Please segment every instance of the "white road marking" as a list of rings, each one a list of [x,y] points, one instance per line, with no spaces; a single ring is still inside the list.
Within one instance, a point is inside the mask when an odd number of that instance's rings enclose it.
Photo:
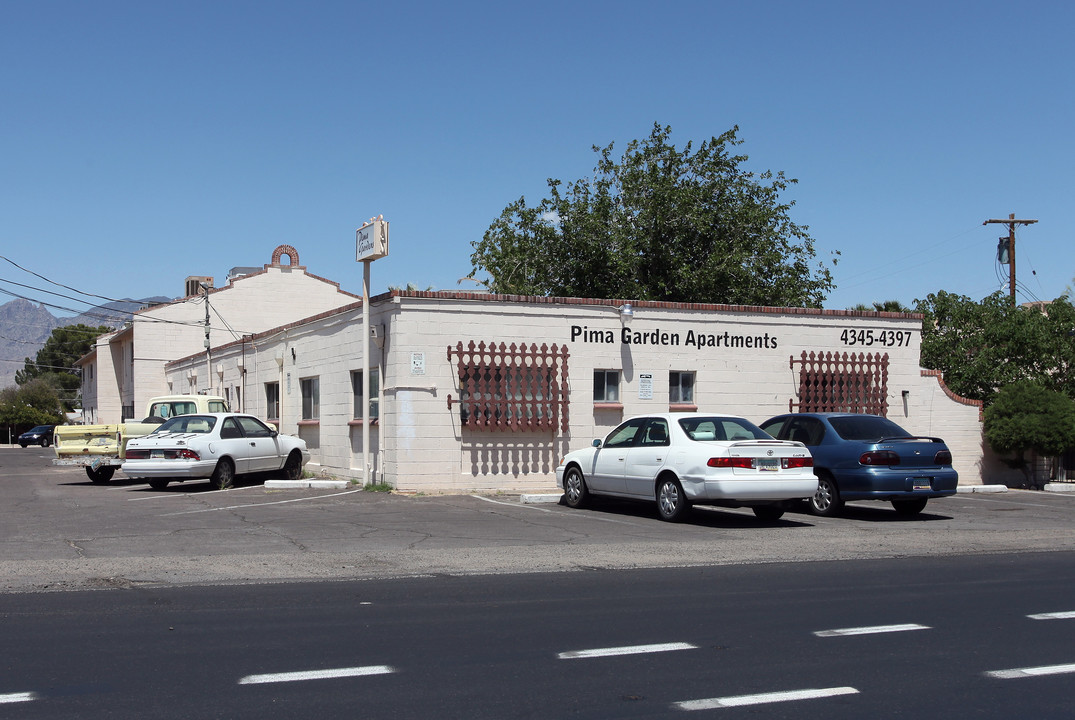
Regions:
[[[32,700],[36,699],[34,693],[30,692],[18,693],[0,694],[0,704],[32,701]]]
[[[1048,675],[1065,674],[1075,673],[1075,664],[1058,665],[1037,667],[1021,668],[986,672],[985,675],[993,678],[1006,679],[1044,676]]]
[[[734,707],[823,698],[854,694],[859,694],[858,690],[852,687],[836,687],[828,688],[778,692],[752,695],[747,695],[686,701],[674,703],[674,707],[690,711]]]
[[[561,513],[561,517],[566,517],[585,518],[590,520],[635,526],[639,524],[617,519],[604,517],[598,514],[593,513],[570,511],[572,512]],[[496,500],[478,495],[471,495],[471,497],[491,503],[508,506],[514,508],[519,508],[546,513],[559,512],[546,508],[539,507],[532,505],[528,505],[517,502],[505,502]]]
[[[1065,619],[1075,619],[1075,611],[1067,611],[1063,612],[1059,612],[1036,614],[1027,615],[1028,618],[1038,620]]]
[[[389,674],[394,673],[395,669],[390,666],[382,665],[369,666],[283,673],[252,675],[241,678],[238,684],[260,684],[314,680]]]
[[[182,492],[156,491],[161,494],[147,495],[125,499],[129,502],[175,498],[192,498],[197,497],[202,493],[194,494],[190,494]],[[244,490],[253,490],[257,489],[264,490],[264,485],[252,485],[236,488],[229,488],[225,490],[202,491],[206,493],[238,492]],[[116,488],[129,491],[131,487]],[[180,486],[177,482],[175,487]]]
[[[352,494],[363,491],[360,487],[359,489],[313,497],[295,498],[287,500],[261,503],[254,503],[222,507],[183,511],[163,514],[158,517],[164,517],[177,515],[192,514],[230,510],[254,507],[266,506],[318,500]]]
[[[894,625],[874,626],[817,631],[812,634],[818,637],[836,637],[862,635],[910,631],[931,629],[930,627],[916,624],[896,624]]]
[[[604,657],[652,653],[696,649],[695,645],[679,642],[675,643],[656,644],[592,649],[565,652],[557,654],[558,659],[570,659]]]

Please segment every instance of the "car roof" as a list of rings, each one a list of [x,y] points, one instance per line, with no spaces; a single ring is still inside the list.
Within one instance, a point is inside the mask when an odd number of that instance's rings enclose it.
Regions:
[[[747,419],[742,416],[728,413],[710,412],[685,411],[683,412],[668,412],[646,413],[636,415],[626,418],[624,422],[636,419],[660,417],[671,421],[692,418],[731,418],[743,420]]]

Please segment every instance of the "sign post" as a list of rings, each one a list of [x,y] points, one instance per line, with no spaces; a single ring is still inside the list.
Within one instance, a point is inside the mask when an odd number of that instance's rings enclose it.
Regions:
[[[370,390],[370,344],[373,334],[370,323],[369,300],[371,272],[370,268],[372,261],[388,255],[389,223],[381,216],[369,220],[356,231],[356,261],[363,262],[362,316],[365,339],[363,350],[362,393],[362,445],[363,451],[362,474],[362,483],[364,487],[370,484],[369,444],[370,440],[369,394]]]

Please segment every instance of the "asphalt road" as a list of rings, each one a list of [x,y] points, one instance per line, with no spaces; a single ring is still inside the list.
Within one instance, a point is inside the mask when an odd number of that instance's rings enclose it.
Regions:
[[[685,524],[659,522],[651,505],[607,501],[585,511],[559,505],[524,505],[514,496],[401,496],[352,490],[268,490],[256,482],[225,491],[211,491],[207,483],[177,484],[156,492],[146,485],[120,481],[107,486],[92,485],[79,469],[52,467],[49,449],[0,449],[0,480],[5,494],[0,513],[0,592],[166,586],[198,584],[399,577],[432,574],[458,575],[674,567],[1067,550],[1075,550],[1075,495],[1017,491],[997,495],[967,494],[933,501],[919,517],[902,518],[885,503],[850,504],[845,517],[829,519],[793,512],[774,524],[757,520],[749,510],[697,509]]]
[[[376,718],[407,719],[755,717],[780,718],[1068,718],[1075,659],[1075,553],[1062,552],[638,570],[425,577],[359,581],[218,586],[0,595],[0,632],[4,642],[0,678],[0,718],[118,717],[123,718]]]

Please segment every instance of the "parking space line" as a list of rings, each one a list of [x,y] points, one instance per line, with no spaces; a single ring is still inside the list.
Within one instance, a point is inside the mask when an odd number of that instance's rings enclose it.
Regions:
[[[368,666],[319,670],[254,675],[246,676],[240,679],[238,684],[261,684],[315,680],[390,674],[396,672],[393,667],[385,665],[377,665],[375,666]]]
[[[629,646],[571,651],[559,653],[557,659],[573,659],[618,656],[696,649],[696,646],[688,643],[671,643]]]
[[[32,701],[36,699],[34,693],[30,692],[23,692],[19,693],[0,694],[0,704]]]
[[[852,687],[836,687],[828,688],[778,692],[750,695],[734,696],[686,701],[674,703],[674,707],[689,711],[736,707],[832,697],[844,695],[859,694],[858,690]]]
[[[222,511],[246,508],[276,505],[311,501],[353,494],[362,491],[361,487],[357,489],[336,493],[311,497],[296,498],[285,500],[261,503],[253,503],[214,508],[207,508],[167,513],[160,515],[159,517]]]
[[[1075,673],[1075,663],[1069,664],[1011,669],[985,672],[985,676],[1001,679],[1009,679]]]
[[[1065,619],[1075,619],[1075,611],[1066,611],[1060,612],[1034,614],[1026,616],[1031,619],[1040,620]]]
[[[876,634],[932,629],[928,626],[913,624],[895,624],[893,625],[874,626],[817,631],[812,634],[818,637],[835,637]]]

